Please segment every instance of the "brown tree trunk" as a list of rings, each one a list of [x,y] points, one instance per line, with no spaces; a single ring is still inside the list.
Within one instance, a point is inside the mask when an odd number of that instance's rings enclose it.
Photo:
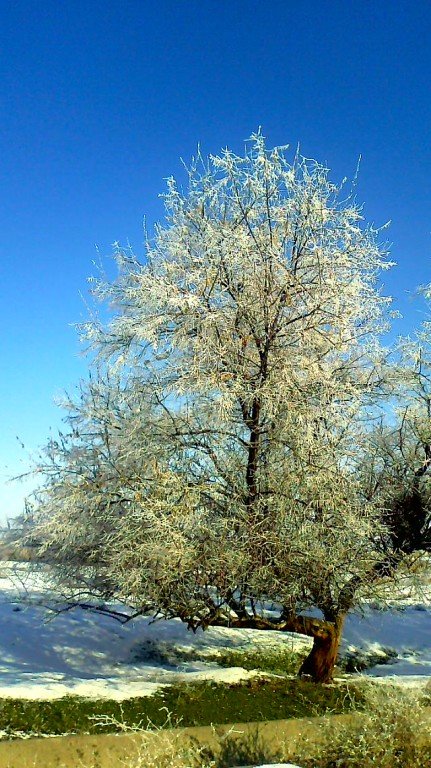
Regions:
[[[331,681],[333,677],[333,673],[337,658],[344,620],[344,615],[336,619],[333,623],[325,622],[325,625],[318,629],[313,636],[313,646],[308,656],[304,661],[299,671],[299,676],[308,676],[315,682],[327,683]]]
[[[218,608],[205,626],[221,626],[240,629],[245,628],[264,630],[274,630],[298,633],[307,635],[313,638],[313,646],[309,655],[304,661],[299,671],[299,676],[308,676],[315,682],[329,683],[332,679],[341,637],[344,620],[347,610],[342,612],[333,620],[303,616],[286,613],[277,619],[255,615],[250,617],[245,610],[243,615],[239,615],[243,611],[238,611],[236,605],[231,605],[232,609],[236,612],[236,616],[225,616],[219,613]],[[192,619],[188,621],[190,627],[194,626]]]

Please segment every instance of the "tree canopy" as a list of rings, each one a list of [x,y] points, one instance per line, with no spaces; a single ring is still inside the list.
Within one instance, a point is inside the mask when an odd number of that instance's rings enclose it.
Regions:
[[[106,323],[93,319],[79,329],[96,356],[92,378],[82,385],[79,398],[65,400],[67,431],[47,445],[38,468],[44,478],[31,519],[31,535],[39,541],[39,554],[56,566],[63,584],[123,599],[139,611],[180,618],[193,629],[213,624],[304,632],[314,638],[313,651],[301,670],[315,679],[331,678],[344,616],[364,595],[375,594],[384,579],[393,578],[413,553],[428,548],[429,512],[426,473],[430,459],[428,369],[417,344],[405,347],[404,358],[390,365],[378,339],[387,327],[389,300],[381,294],[380,274],[391,265],[380,232],[366,223],[353,194],[330,182],[327,168],[296,155],[289,161],[287,148],[268,149],[260,132],[252,137],[243,157],[227,150],[205,161],[199,154],[188,170],[188,188],[184,193],[171,178],[165,196],[166,220],[148,241],[144,260],[117,245],[118,276],[113,280],[100,277],[92,282],[94,296],[110,308]]]

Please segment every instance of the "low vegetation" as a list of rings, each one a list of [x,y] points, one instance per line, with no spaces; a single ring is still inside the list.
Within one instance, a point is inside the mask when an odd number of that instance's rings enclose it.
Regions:
[[[225,668],[240,667],[247,670],[254,670],[283,675],[291,675],[296,674],[301,664],[308,654],[309,649],[306,645],[302,651],[294,650],[282,646],[267,648],[231,648],[223,647],[216,649],[205,648],[187,649],[179,648],[166,643],[156,643],[151,640],[147,640],[133,648],[132,658],[134,662],[151,662],[177,668],[198,661],[211,662]]]
[[[305,768],[431,768],[431,748],[430,711],[425,707],[431,703],[431,697],[418,692],[388,685],[366,683],[361,690],[361,711],[351,712],[342,718],[328,717],[291,723],[253,724],[244,728],[215,728],[205,733],[199,730],[192,733],[171,729],[176,720],[163,709],[163,728],[152,726],[145,730],[141,724],[127,725],[126,718],[132,716],[131,709],[118,707],[116,715],[100,714],[92,721],[94,726],[132,734],[131,738],[122,742],[122,751],[112,752],[112,746],[97,737],[80,743],[75,752],[84,768],[160,768],[227,768],[291,761]],[[57,751],[55,759],[47,763],[22,761],[21,765],[53,765],[64,768],[76,765],[69,753],[72,747],[71,740],[65,740],[64,753]],[[29,749],[16,743],[2,746],[2,755],[28,756]],[[343,708],[358,706],[351,690],[347,697],[344,689]],[[308,700],[308,708],[316,712],[321,703]],[[297,692],[297,699],[305,698],[305,691]],[[333,691],[332,687],[325,689],[329,700]],[[57,703],[64,706],[66,700]]]
[[[320,740],[304,740],[297,753],[296,758],[304,768],[395,768],[431,768],[431,738],[430,717],[423,704],[430,704],[430,698],[421,698],[416,691],[401,689],[395,686],[390,687],[370,684],[367,688],[365,694],[366,711],[360,718],[352,719],[346,728],[337,728],[328,720],[322,730]]]
[[[347,650],[338,661],[338,666],[341,671],[348,673],[352,673],[361,672],[367,669],[370,669],[377,665],[384,665],[394,663],[398,656],[397,650],[387,647],[382,647],[375,650],[363,650],[359,649]]]
[[[125,768],[167,768],[230,768],[234,766],[247,766],[279,761],[282,757],[283,750],[270,747],[261,736],[258,727],[246,736],[237,733],[233,730],[226,733],[217,735],[214,745],[209,747],[201,744],[197,739],[191,738],[185,743],[180,734],[163,733],[154,751],[147,748],[147,741],[144,735],[142,744],[136,746],[135,754]],[[90,767],[96,768],[96,765]]]
[[[212,682],[179,684],[163,688],[153,696],[135,697],[121,702],[103,699],[93,700],[72,696],[47,701],[5,699],[0,702],[0,729],[6,738],[27,734],[38,735],[76,733],[97,733],[120,730],[116,724],[163,727],[167,725],[166,713],[170,713],[169,726],[194,726],[240,722],[253,722],[312,716],[331,712],[342,713],[362,704],[360,691],[344,684],[337,686],[322,686],[295,679],[256,678],[249,681],[229,686]]]
[[[424,706],[424,701],[415,691],[403,690],[395,686],[389,687],[369,684],[365,690],[365,712],[342,723],[325,719],[313,737],[304,738],[294,745],[287,743],[268,744],[257,729],[243,738],[232,732],[220,737],[214,747],[204,748],[197,743],[178,746],[176,751],[171,737],[160,743],[158,752],[153,761],[144,748],[139,749],[132,768],[186,768],[225,768],[293,760],[304,768],[431,768],[431,742],[430,719]]]

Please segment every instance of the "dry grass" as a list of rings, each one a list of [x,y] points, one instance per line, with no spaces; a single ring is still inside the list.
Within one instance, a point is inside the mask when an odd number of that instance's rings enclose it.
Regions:
[[[151,768],[231,768],[235,766],[250,766],[276,762],[290,761],[305,768],[419,768],[431,768],[431,712],[424,704],[424,694],[395,686],[370,684],[366,688],[366,711],[331,717],[272,722],[232,727],[219,726],[215,728],[165,729],[142,730],[117,723],[125,734],[61,739],[30,740],[20,744],[32,748],[19,753],[20,742],[12,742],[0,751],[0,768],[30,768],[34,766],[48,768]],[[54,756],[54,742],[64,750]]]
[[[350,719],[348,726],[342,728],[333,726],[330,720],[326,721],[318,739],[304,738],[296,750],[295,759],[305,768],[431,768],[431,733],[429,712],[425,709],[423,697],[418,691],[399,687],[370,683],[365,690],[366,703],[365,714]]]
[[[164,731],[156,752],[151,755],[144,743],[139,746],[133,759],[124,764],[124,768],[223,768],[293,760],[305,768],[431,768],[431,740],[430,719],[419,694],[416,690],[403,689],[398,686],[370,684],[366,688],[366,712],[334,725],[329,717],[325,719],[318,733],[311,737],[304,737],[294,746],[288,743],[269,744],[261,735],[258,729],[243,736],[232,730],[218,738],[214,746],[206,747],[193,740],[187,745]]]
[[[281,760],[281,750],[273,749],[262,736],[258,725],[247,733],[233,726],[223,733],[213,727],[210,742],[204,742],[192,735],[186,736],[180,731],[169,730],[170,718],[168,712],[166,725],[162,729],[156,728],[143,732],[139,727],[134,728],[115,722],[116,726],[126,733],[139,733],[141,739],[133,744],[133,752],[120,762],[121,768],[231,768],[231,766],[246,766]],[[98,768],[96,763],[91,766],[82,766],[82,768]],[[157,733],[157,740],[153,737]]]

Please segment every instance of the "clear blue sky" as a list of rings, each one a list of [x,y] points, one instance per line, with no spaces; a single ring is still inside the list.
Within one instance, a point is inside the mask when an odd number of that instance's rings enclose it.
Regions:
[[[357,197],[365,202],[365,215],[377,224],[393,220],[389,234],[398,268],[385,280],[404,316],[396,331],[409,332],[422,317],[422,307],[408,298],[418,284],[431,281],[431,97],[431,4],[426,0],[387,2],[364,0],[156,0],[13,0],[0,0],[0,232],[1,375],[0,380],[0,521],[20,510],[26,486],[6,487],[3,478],[26,468],[27,458],[15,438],[17,434],[31,453],[61,421],[52,399],[65,388],[71,389],[86,370],[72,325],[87,316],[82,299],[97,244],[102,254],[109,254],[113,241],[130,241],[138,252],[142,249],[142,218],[146,214],[150,224],[163,214],[158,194],[164,190],[164,177],[181,174],[180,158],[189,159],[199,141],[205,154],[227,145],[242,152],[243,142],[260,124],[270,144],[300,143],[303,154],[328,163],[335,180],[354,173],[359,154],[363,156]]]

